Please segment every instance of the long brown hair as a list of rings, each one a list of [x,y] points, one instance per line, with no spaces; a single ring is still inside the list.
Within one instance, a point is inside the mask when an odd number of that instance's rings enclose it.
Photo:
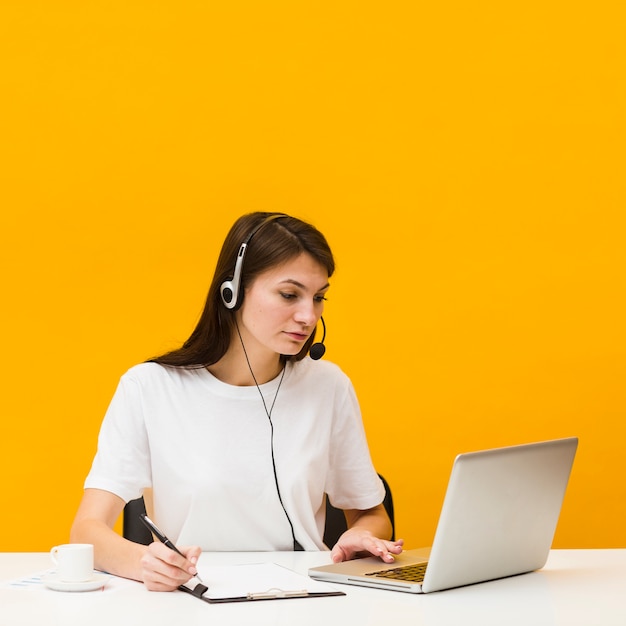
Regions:
[[[224,306],[220,293],[220,285],[227,280],[231,280],[240,246],[254,232],[254,236],[249,242],[242,270],[242,294],[258,275],[303,253],[307,253],[326,269],[330,278],[335,268],[334,258],[325,237],[313,226],[290,215],[264,222],[275,213],[256,212],[242,216],[236,221],[227,235],[221,250],[202,314],[196,327],[185,343],[179,348],[150,360],[163,365],[178,367],[198,368],[214,364],[222,358],[228,349],[235,326],[235,313]],[[297,355],[281,357],[287,361],[299,361],[306,355],[315,337],[315,331]]]

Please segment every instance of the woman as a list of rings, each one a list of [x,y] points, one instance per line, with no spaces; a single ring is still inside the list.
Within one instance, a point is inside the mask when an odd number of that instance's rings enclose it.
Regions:
[[[94,543],[96,568],[144,582],[150,590],[172,590],[196,574],[196,564],[201,551],[315,550],[326,549],[323,542],[325,492],[334,505],[345,510],[349,527],[330,552],[335,563],[368,552],[390,563],[402,549],[402,541],[387,541],[392,528],[382,503],[385,491],[371,463],[356,397],[349,379],[333,363],[305,358],[313,342],[334,267],[333,256],[323,235],[312,226],[293,217],[274,213],[252,213],[237,220],[224,242],[201,319],[185,344],[179,349],[130,369],[122,378],[102,424],[97,455],[85,483],[85,491],[71,531],[72,542]],[[155,520],[184,556],[157,542],[147,547],[127,541],[111,530],[126,503],[152,488]]]

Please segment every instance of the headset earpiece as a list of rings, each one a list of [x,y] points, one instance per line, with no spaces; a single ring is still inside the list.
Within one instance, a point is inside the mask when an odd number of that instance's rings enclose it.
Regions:
[[[241,307],[243,300],[242,278],[243,264],[247,248],[254,235],[267,223],[276,219],[283,218],[288,216],[284,214],[275,214],[267,217],[256,227],[241,245],[238,252],[232,277],[221,284],[220,291],[222,302],[227,309],[234,311]]]
[[[220,287],[220,292],[223,304],[228,310],[237,310],[241,305],[243,299],[241,291],[241,277],[244,259],[248,243],[251,237],[249,237],[247,241],[241,244],[237,257],[232,279],[224,281]]]

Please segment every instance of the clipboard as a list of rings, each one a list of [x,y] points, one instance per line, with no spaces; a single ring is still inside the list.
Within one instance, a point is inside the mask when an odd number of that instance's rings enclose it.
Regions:
[[[315,580],[307,576],[299,574],[275,563],[257,563],[240,565],[224,566],[200,567],[199,572],[206,584],[191,581],[185,585],[181,585],[179,589],[209,603],[219,603],[257,601],[338,596],[346,596],[344,592],[336,589],[327,583]]]

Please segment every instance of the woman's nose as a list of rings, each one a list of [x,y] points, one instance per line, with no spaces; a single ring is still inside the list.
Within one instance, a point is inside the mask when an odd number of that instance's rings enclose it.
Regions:
[[[317,312],[313,303],[309,304],[303,304],[296,312],[295,318],[298,322],[303,324],[307,326],[313,326],[317,323],[319,316]]]

